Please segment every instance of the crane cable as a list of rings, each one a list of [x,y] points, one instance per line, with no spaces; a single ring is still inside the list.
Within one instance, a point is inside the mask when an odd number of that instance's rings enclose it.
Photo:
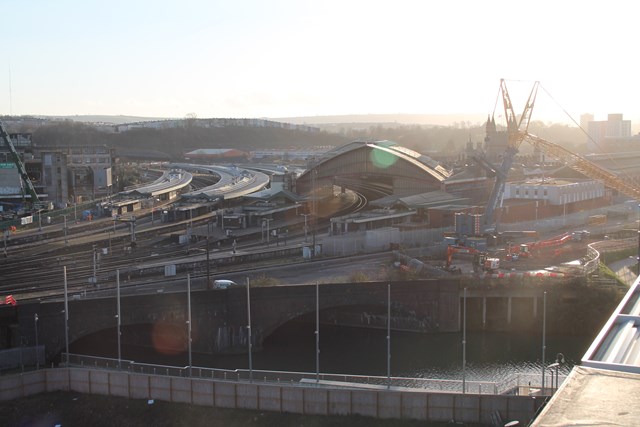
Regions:
[[[600,145],[570,114],[565,108],[561,106],[555,98],[547,91],[545,87],[540,84],[543,90],[549,97],[567,116],[587,137],[606,157],[609,161],[610,160],[616,169],[619,170],[622,175],[631,182],[635,180],[623,169],[620,166],[612,156],[603,149]]]

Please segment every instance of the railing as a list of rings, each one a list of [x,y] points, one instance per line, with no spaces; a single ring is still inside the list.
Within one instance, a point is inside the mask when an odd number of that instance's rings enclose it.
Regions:
[[[482,394],[518,394],[520,387],[541,388],[541,375],[529,374],[518,374],[502,382],[484,381],[470,381],[416,378],[336,374],[262,370],[232,369],[223,369],[189,366],[182,367],[140,363],[132,361],[82,355],[63,353],[63,365],[116,370],[134,373],[190,378],[197,378],[241,382],[282,383],[303,387],[366,388],[382,390],[387,388],[456,393],[463,393],[463,383],[465,393]],[[545,375],[546,390],[554,391],[556,379],[553,373]],[[559,386],[566,379],[566,375],[558,375],[557,382]]]
[[[540,389],[542,386],[541,380],[542,376],[539,374],[525,374],[516,375],[504,381],[499,384],[495,394],[518,394],[519,390],[524,387],[531,389],[535,388]],[[566,380],[567,375],[563,374],[559,374],[556,376],[552,370],[547,370],[545,373],[545,391],[554,391]]]

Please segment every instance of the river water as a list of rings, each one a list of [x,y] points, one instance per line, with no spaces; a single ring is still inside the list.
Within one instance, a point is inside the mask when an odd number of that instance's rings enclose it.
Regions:
[[[542,362],[542,335],[519,332],[487,332],[471,331],[467,333],[465,378],[469,381],[504,381],[516,374],[536,374],[541,372]],[[441,379],[462,379],[462,333],[423,334],[391,331],[391,375],[397,377],[411,377]],[[320,372],[325,373],[380,376],[387,376],[387,343],[385,330],[378,330],[320,325]],[[316,369],[316,344],[313,323],[289,322],[267,338],[262,349],[252,355],[253,369],[304,372],[314,373]],[[546,338],[545,366],[555,362],[557,353],[563,353],[566,362],[560,369],[561,373],[567,374],[573,365],[578,363],[595,337],[585,336],[560,336],[548,334]],[[124,344],[122,348],[122,358],[138,362],[180,366],[188,365],[188,356],[185,352],[174,355],[166,355],[155,352],[152,345],[141,342],[140,345]],[[70,352],[105,357],[116,357],[115,330],[110,330],[84,338],[72,344]],[[247,354],[214,356],[193,353],[193,366],[232,369],[249,369],[249,359]],[[123,336],[127,334],[127,329],[123,329]]]
[[[466,380],[502,381],[516,373],[539,373],[542,365],[542,335],[531,335],[520,332],[468,332],[466,342]],[[391,376],[448,379],[462,379],[462,333],[423,334],[391,331]],[[380,330],[326,326],[322,325],[320,329],[320,371],[326,373],[370,375],[387,376],[387,348],[386,331]],[[254,369],[316,372],[314,325],[289,323],[267,339],[261,352],[254,353],[252,361]],[[564,354],[565,364],[559,371],[567,374],[573,365],[579,362],[593,339],[586,337],[546,336],[545,365],[553,364],[558,353]],[[219,368],[248,368],[248,356],[218,356],[211,360]]]

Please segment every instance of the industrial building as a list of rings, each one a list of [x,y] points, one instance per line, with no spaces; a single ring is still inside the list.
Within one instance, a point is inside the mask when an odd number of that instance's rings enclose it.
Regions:
[[[114,170],[117,161],[115,149],[103,146],[89,146],[57,147],[35,146],[32,142],[30,134],[17,133],[9,135],[11,141],[19,155],[27,173],[37,193],[42,199],[53,203],[55,207],[65,207],[70,204],[79,203],[112,194]],[[16,165],[5,146],[0,148],[0,198],[6,202],[20,202],[24,197],[21,179]]]

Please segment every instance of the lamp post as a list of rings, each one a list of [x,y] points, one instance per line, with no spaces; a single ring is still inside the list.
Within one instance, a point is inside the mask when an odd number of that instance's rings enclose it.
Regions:
[[[466,392],[466,326],[467,304],[467,289],[465,286],[463,294],[463,327],[462,350],[462,393],[465,394]]]
[[[542,383],[541,392],[544,393],[545,385],[545,363],[546,341],[546,298],[547,294],[544,290],[543,297],[543,314],[542,337]]]
[[[637,267],[637,275],[640,276],[640,203],[638,206],[639,213],[638,230],[638,248]]]
[[[252,351],[252,345],[251,322],[251,316],[250,293],[250,281],[248,277],[246,279],[247,301],[247,338],[249,369],[249,381],[252,382],[253,378]]]
[[[187,276],[187,307],[188,313],[187,326],[188,332],[187,330],[188,336],[188,355],[189,377],[193,376],[192,375],[192,330],[191,307],[191,288],[190,273]]]
[[[391,383],[391,338],[390,334],[391,330],[391,309],[390,290],[391,286],[389,283],[387,286],[387,334],[386,338],[387,342],[387,389],[390,389]]]
[[[39,347],[38,338],[38,322],[39,318],[37,313],[35,313],[34,316],[35,337],[35,346],[36,366],[36,370],[40,369],[39,368],[39,356],[38,345]]]
[[[122,368],[121,367],[122,354],[121,351],[121,317],[120,284],[120,279],[119,270],[116,270],[116,279],[117,293],[116,291],[117,299],[117,316],[116,314],[117,322],[117,343],[118,365],[118,369]]]
[[[95,285],[97,284],[97,273],[96,269],[97,259],[97,251],[95,243],[93,246],[93,274],[91,282]]]
[[[553,363],[547,366],[551,374],[551,387],[553,390],[554,386],[554,367],[555,369],[556,379],[555,388],[557,391],[557,383],[558,363]]]
[[[64,239],[65,245],[68,245],[67,230],[67,215],[65,214],[63,215],[64,221],[64,229],[63,227],[64,233]]]
[[[558,389],[559,367],[560,365],[565,363],[564,355],[562,353],[558,353],[556,357],[555,367],[556,373],[556,390]]]
[[[308,230],[307,221],[307,217],[311,214],[299,214],[304,217],[304,230],[305,244],[307,241]]]
[[[320,354],[319,342],[320,337],[319,324],[319,284],[316,282],[316,313],[316,328],[315,332],[316,346],[316,383],[320,383],[319,382],[320,359],[319,361]]]
[[[67,270],[65,265],[63,268],[64,284],[64,312],[65,334],[65,346],[66,356],[65,365],[68,366],[69,360],[69,334],[68,336],[69,329],[68,324],[69,318],[68,295]]]

